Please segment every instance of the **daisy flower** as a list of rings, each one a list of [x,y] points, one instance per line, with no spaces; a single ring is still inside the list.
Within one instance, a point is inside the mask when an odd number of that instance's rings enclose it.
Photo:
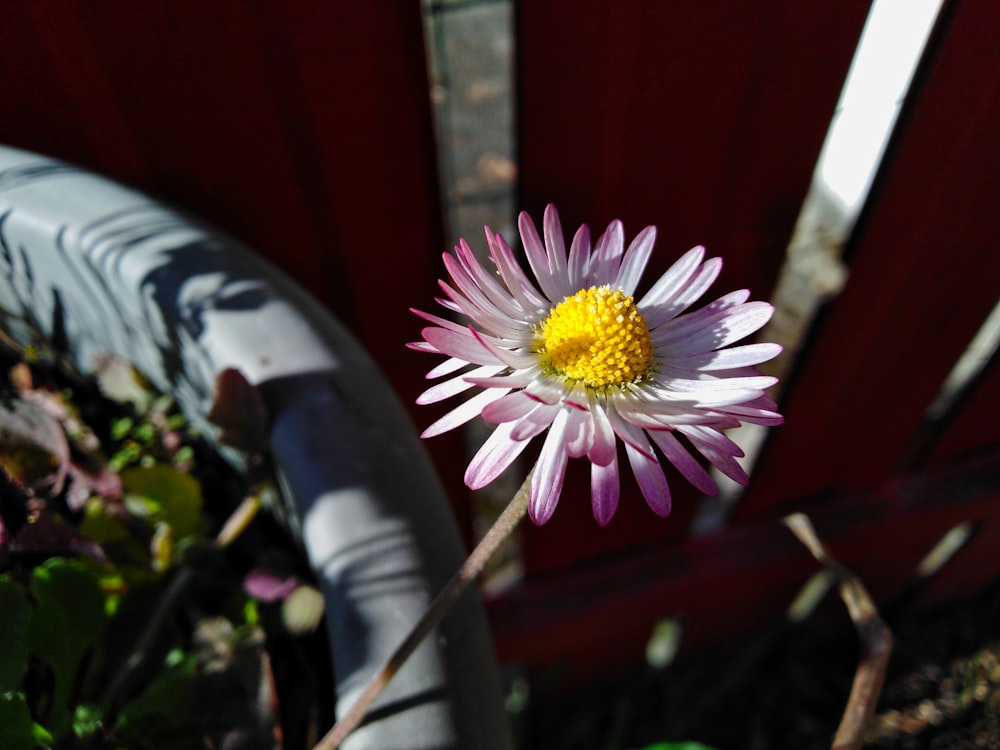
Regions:
[[[635,293],[653,248],[656,228],[648,226],[625,248],[623,223],[614,220],[592,248],[588,227],[578,229],[567,252],[557,212],[551,204],[544,212],[543,241],[526,212],[519,216],[519,228],[530,276],[500,234],[485,230],[495,274],[484,268],[464,240],[443,260],[451,281],[439,282],[447,298],[437,300],[443,307],[468,319],[468,325],[414,309],[429,325],[411,348],[448,357],[426,375],[429,379],[446,378],[420,395],[417,403],[430,404],[474,390],[478,392],[423,431],[424,438],[451,430],[478,416],[497,426],[469,463],[464,482],[476,490],[495,480],[537,436],[545,435],[531,481],[528,514],[537,525],[548,521],[561,495],[568,458],[585,458],[591,463],[591,502],[596,521],[603,526],[613,517],[620,495],[619,442],[648,506],[661,517],[670,513],[671,496],[660,458],[664,458],[701,492],[714,495],[719,489],[691,449],[733,480],[745,485],[748,477],[736,459],[744,454],[723,432],[744,422],[773,426],[784,421],[764,391],[778,379],[761,375],[753,366],[777,356],[782,347],[768,343],[728,346],[760,329],[772,317],[772,305],[750,300],[748,290],[732,292],[696,310],[687,312],[717,278],[723,262],[719,258],[706,259],[702,246],[688,251],[639,298]]]

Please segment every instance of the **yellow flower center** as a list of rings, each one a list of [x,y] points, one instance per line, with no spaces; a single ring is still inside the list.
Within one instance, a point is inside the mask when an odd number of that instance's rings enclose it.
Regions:
[[[625,385],[640,380],[649,370],[652,352],[648,327],[630,295],[606,285],[579,291],[555,306],[540,327],[537,351],[542,357],[543,365],[553,373],[595,389]]]

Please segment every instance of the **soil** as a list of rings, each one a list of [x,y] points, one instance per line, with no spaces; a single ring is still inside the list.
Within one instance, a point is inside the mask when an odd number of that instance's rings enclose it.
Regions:
[[[844,617],[842,624],[810,620],[796,627],[780,625],[753,638],[682,658],[666,669],[641,668],[615,683],[567,695],[545,696],[537,684],[518,724],[522,749],[644,749],[663,742],[698,741],[716,750],[818,750],[830,747],[849,693],[858,657],[857,636]],[[888,618],[896,641],[881,697],[865,740],[865,750],[966,750],[1000,748],[1000,582],[973,599]]]

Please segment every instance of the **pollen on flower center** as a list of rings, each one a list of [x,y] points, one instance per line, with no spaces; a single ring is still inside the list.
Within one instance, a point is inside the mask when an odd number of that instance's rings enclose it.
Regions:
[[[649,370],[652,352],[648,326],[630,296],[607,285],[580,290],[554,307],[539,328],[537,349],[546,367],[556,374],[596,389],[633,383],[642,378]]]

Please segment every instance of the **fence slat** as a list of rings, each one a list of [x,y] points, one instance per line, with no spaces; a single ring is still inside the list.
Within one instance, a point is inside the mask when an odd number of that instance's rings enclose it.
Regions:
[[[852,260],[847,288],[831,305],[785,408],[787,424],[774,432],[738,514],[743,517],[814,493],[866,486],[883,480],[893,470],[943,381],[995,303],[1000,267],[996,239],[1000,234],[1000,215],[995,208],[1000,191],[1000,153],[995,144],[1000,122],[1000,62],[995,53],[995,30],[1000,22],[1000,6],[987,3],[955,4],[952,16],[937,30],[929,58],[916,79],[917,88],[904,112],[902,126],[849,250]]]
[[[941,433],[926,459],[930,463],[945,461],[972,451],[989,447],[1000,450],[1000,419],[997,414],[1000,409],[1000,356],[995,355],[973,385],[970,393],[963,395],[949,422]]]
[[[759,299],[772,287],[868,10],[868,1],[821,4],[784,0],[764,4],[602,2],[598,0],[535,0],[518,5],[520,186],[523,206],[538,218],[546,202],[556,202],[567,232],[586,221],[598,233],[612,218],[622,218],[629,238],[648,224],[657,224],[660,234],[646,281],[652,281],[689,247],[701,244],[727,261],[716,293],[749,286]],[[524,555],[529,573],[556,570],[580,558],[607,554],[685,532],[695,496],[673,472],[674,517],[663,523],[651,515],[629,479],[619,510],[608,528],[598,530],[590,515],[587,480],[569,482],[561,506],[548,526],[528,532]]]

